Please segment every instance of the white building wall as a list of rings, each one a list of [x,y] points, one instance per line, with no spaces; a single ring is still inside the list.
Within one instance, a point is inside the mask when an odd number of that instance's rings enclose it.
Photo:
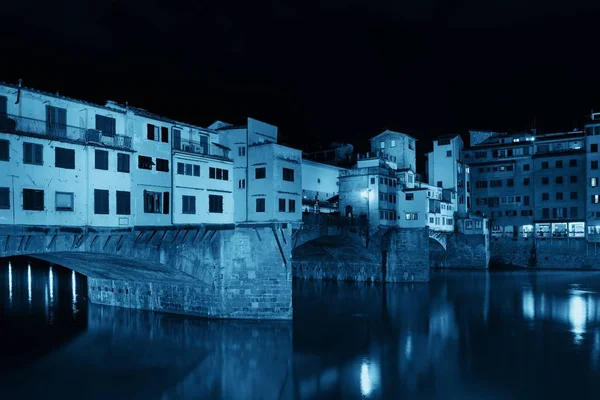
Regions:
[[[398,217],[399,215],[398,224],[399,226],[405,228],[410,228],[425,227],[427,224],[427,214],[428,208],[427,189],[421,189],[419,190],[411,190],[398,193]],[[413,200],[407,200],[407,195],[413,194]],[[414,218],[415,214],[418,215],[416,219]],[[410,215],[410,219],[406,216]]]
[[[341,171],[345,171],[346,169],[303,159],[302,162],[302,188],[303,196],[314,201],[316,195],[320,201],[326,200],[338,194],[339,192],[339,185],[338,178]]]
[[[247,208],[247,186],[248,178],[247,174],[248,158],[247,132],[245,128],[238,128],[229,130],[220,130],[218,135],[219,143],[223,144],[231,149],[231,156],[233,160],[232,171],[232,181],[234,201],[234,218],[235,222],[243,222],[247,220],[246,216]]]

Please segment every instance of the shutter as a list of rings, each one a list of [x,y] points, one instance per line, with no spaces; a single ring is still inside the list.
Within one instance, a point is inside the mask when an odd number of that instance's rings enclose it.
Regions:
[[[169,141],[168,139],[169,135],[169,131],[167,127],[161,127],[161,141],[165,143],[168,143]]]
[[[163,213],[165,214],[169,214],[169,203],[170,205],[169,198],[169,192],[164,192],[163,195]]]
[[[43,164],[43,146],[41,145],[34,145],[35,157],[35,163],[39,164]]]
[[[8,114],[7,113],[7,97],[4,96],[0,96],[0,115]]]
[[[56,109],[57,113],[57,123],[61,124],[62,125],[66,125],[66,109],[58,108]]]
[[[151,124],[147,124],[147,138],[150,140],[155,140],[154,137],[154,126]]]
[[[24,154],[23,161],[26,163],[31,163],[32,159],[32,153],[31,144],[29,143],[23,143],[23,148]]]
[[[173,147],[176,149],[181,149],[181,130],[177,129],[173,129]]]

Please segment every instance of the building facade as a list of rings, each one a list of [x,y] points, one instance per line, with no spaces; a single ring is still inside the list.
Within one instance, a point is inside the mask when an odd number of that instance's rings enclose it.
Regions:
[[[339,182],[338,178],[343,171],[348,171],[348,169],[332,165],[320,163],[303,158],[302,161],[302,212],[335,213],[339,211]]]

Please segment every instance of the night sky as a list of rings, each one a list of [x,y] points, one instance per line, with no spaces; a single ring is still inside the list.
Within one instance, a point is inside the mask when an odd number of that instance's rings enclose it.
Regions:
[[[247,115],[279,126],[283,142],[306,150],[333,141],[351,142],[364,150],[368,139],[386,128],[408,133],[419,139],[419,152],[431,148],[431,138],[441,134],[464,133],[469,129],[517,130],[531,127],[535,115],[538,129],[544,132],[580,128],[591,108],[600,109],[600,0],[502,0],[413,0],[409,1],[341,0],[260,2],[219,0],[215,1],[64,1],[64,8],[57,2],[8,0],[2,4],[0,30],[0,80],[15,83],[21,76],[25,85],[103,104],[108,99],[124,102],[179,120],[204,126],[217,119],[243,124]]]

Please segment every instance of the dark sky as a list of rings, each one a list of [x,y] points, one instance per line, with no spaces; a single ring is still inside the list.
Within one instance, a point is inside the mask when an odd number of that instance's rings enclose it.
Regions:
[[[600,0],[443,0],[379,1],[375,0],[231,1],[155,1],[5,1],[0,11],[0,80],[14,82],[22,76],[24,85],[101,103],[110,98],[195,124],[206,125],[216,119],[242,123],[247,115],[278,125],[286,143],[303,149],[334,140],[350,142],[364,148],[368,139],[388,127],[420,138],[419,150],[429,149],[432,136],[476,129],[520,129],[530,127],[535,115],[540,131],[553,131],[581,127],[585,115],[593,108],[600,109]]]

